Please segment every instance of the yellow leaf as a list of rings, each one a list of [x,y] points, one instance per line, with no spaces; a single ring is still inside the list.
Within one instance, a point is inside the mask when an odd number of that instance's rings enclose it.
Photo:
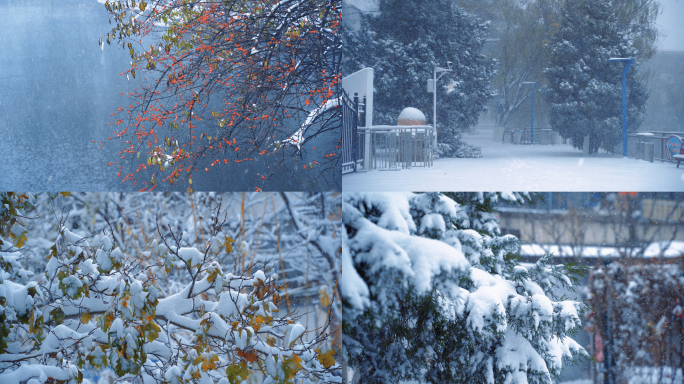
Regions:
[[[235,241],[227,236],[225,236],[225,244],[224,242],[225,249],[228,254],[232,252],[232,243],[236,242]]]
[[[243,351],[238,349],[237,355],[244,358],[245,360],[249,362],[253,362],[257,361],[259,356],[258,356],[257,352],[253,349],[247,351]]]
[[[71,194],[71,192],[60,192],[60,194],[64,197],[70,196]]]
[[[331,300],[326,291],[321,289],[320,291],[319,289],[320,297],[320,302],[322,306],[326,307],[330,305],[331,304]]]
[[[318,356],[318,360],[325,368],[329,368],[335,364],[335,361],[333,355],[337,354],[334,350],[330,350],[324,354],[320,354],[320,350],[316,350],[319,354]]]
[[[25,234],[23,232],[20,236],[16,237],[16,240],[14,245],[18,248],[24,247],[23,246],[25,241],[27,241],[27,238]]]
[[[203,363],[202,364],[202,370],[205,371],[216,369],[215,361],[218,361],[218,358],[216,354],[212,354],[212,356],[208,359],[204,359]]]
[[[29,324],[31,324],[31,326],[34,322],[35,317],[34,317],[35,315],[33,310],[30,311]]]
[[[295,367],[296,367],[301,370],[302,366],[300,363],[304,361],[299,357],[299,356],[294,353],[293,352],[291,360],[295,363]]]
[[[81,321],[83,324],[87,324],[91,320],[92,316],[90,313],[86,312],[81,315]]]
[[[302,367],[301,363],[302,361],[294,352],[290,358],[284,360],[282,367],[284,373],[286,378],[290,379],[294,378],[296,374]]]
[[[147,324],[148,331],[147,340],[149,341],[153,341],[157,338],[159,333],[162,329],[155,323],[151,321]],[[150,316],[151,319],[154,316]]]
[[[243,361],[239,364],[233,364],[227,367],[226,370],[227,378],[231,384],[236,384],[246,380],[249,374],[248,366],[246,361]]]

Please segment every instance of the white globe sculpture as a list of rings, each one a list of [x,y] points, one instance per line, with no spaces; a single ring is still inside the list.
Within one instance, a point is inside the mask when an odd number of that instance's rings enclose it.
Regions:
[[[409,126],[416,125],[422,125],[420,126],[426,125],[426,119],[424,114],[419,110],[415,108],[411,107],[407,107],[401,112],[399,116],[397,121],[397,125]]]

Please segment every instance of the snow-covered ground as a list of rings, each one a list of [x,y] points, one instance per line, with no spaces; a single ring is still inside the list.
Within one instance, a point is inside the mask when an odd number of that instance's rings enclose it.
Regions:
[[[492,140],[493,130],[480,126],[476,134],[463,134],[464,141],[482,147],[482,158],[455,159],[438,159],[431,168],[416,167],[398,171],[374,171],[343,175],[343,191],[471,191],[494,190],[552,191],[684,191],[684,168],[677,168],[675,163],[657,161],[653,163],[632,159],[627,159],[601,151],[589,157],[583,157],[582,152],[567,145],[525,145],[503,144]]]

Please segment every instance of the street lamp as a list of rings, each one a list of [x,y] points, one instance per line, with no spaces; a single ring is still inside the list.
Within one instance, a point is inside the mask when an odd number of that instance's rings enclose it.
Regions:
[[[635,58],[610,58],[609,61],[612,62],[624,62],[625,66],[622,75],[622,110],[623,132],[623,157],[627,158],[627,108],[626,85],[626,75],[631,65]]]
[[[437,80],[443,76],[447,72],[451,72],[452,70],[450,67],[452,61],[447,61],[447,68],[443,68],[435,66],[433,72],[433,79],[428,80],[428,92],[433,92],[433,122],[434,130],[433,147],[433,151],[435,151],[437,147],[436,114],[436,88]],[[441,73],[438,78],[437,73]]]
[[[536,82],[522,82],[522,85],[533,85],[533,87],[530,93],[531,101],[531,144],[534,144],[534,131],[533,127],[534,115],[533,107],[534,103],[534,92],[536,88],[537,84]]]

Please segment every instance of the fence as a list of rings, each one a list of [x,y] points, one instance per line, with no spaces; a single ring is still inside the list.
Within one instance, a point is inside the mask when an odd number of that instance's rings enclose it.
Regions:
[[[594,270],[589,278],[592,297],[590,305],[594,312],[590,313],[589,329],[594,332],[592,355],[600,362],[595,370],[594,381],[610,384],[645,383],[682,384],[682,368],[684,364],[684,258],[638,260],[626,259],[609,263]]]
[[[527,127],[526,129],[508,130],[504,131],[503,141],[504,143],[525,144],[531,144],[531,130]],[[551,145],[559,144],[559,135],[554,131],[549,128],[534,128],[534,144]]]
[[[433,165],[434,157],[433,141],[434,137],[434,129],[430,126],[383,126],[361,127],[359,123],[366,120],[366,97],[360,102],[356,93],[353,99],[343,90],[342,101],[342,174],[361,171],[382,170],[397,170],[420,166],[429,167]]]
[[[643,149],[645,144],[649,144],[653,145],[653,159],[660,162],[670,161],[667,152],[666,141],[671,135],[684,136],[684,132],[649,131],[651,132],[646,132],[632,133],[628,134],[628,157],[633,157],[639,159],[644,158]],[[620,142],[620,149],[619,154],[623,150],[621,149],[622,143]]]
[[[434,133],[431,126],[375,126],[371,127],[358,127],[358,141],[369,144],[368,158],[368,164],[364,164],[367,170],[395,170],[406,169],[417,166],[428,167],[432,166],[434,161],[433,138]]]
[[[359,105],[357,96],[352,101],[347,93],[343,90],[342,99],[342,174],[356,172],[358,168],[363,166],[363,148],[360,148],[360,143],[358,138]]]

